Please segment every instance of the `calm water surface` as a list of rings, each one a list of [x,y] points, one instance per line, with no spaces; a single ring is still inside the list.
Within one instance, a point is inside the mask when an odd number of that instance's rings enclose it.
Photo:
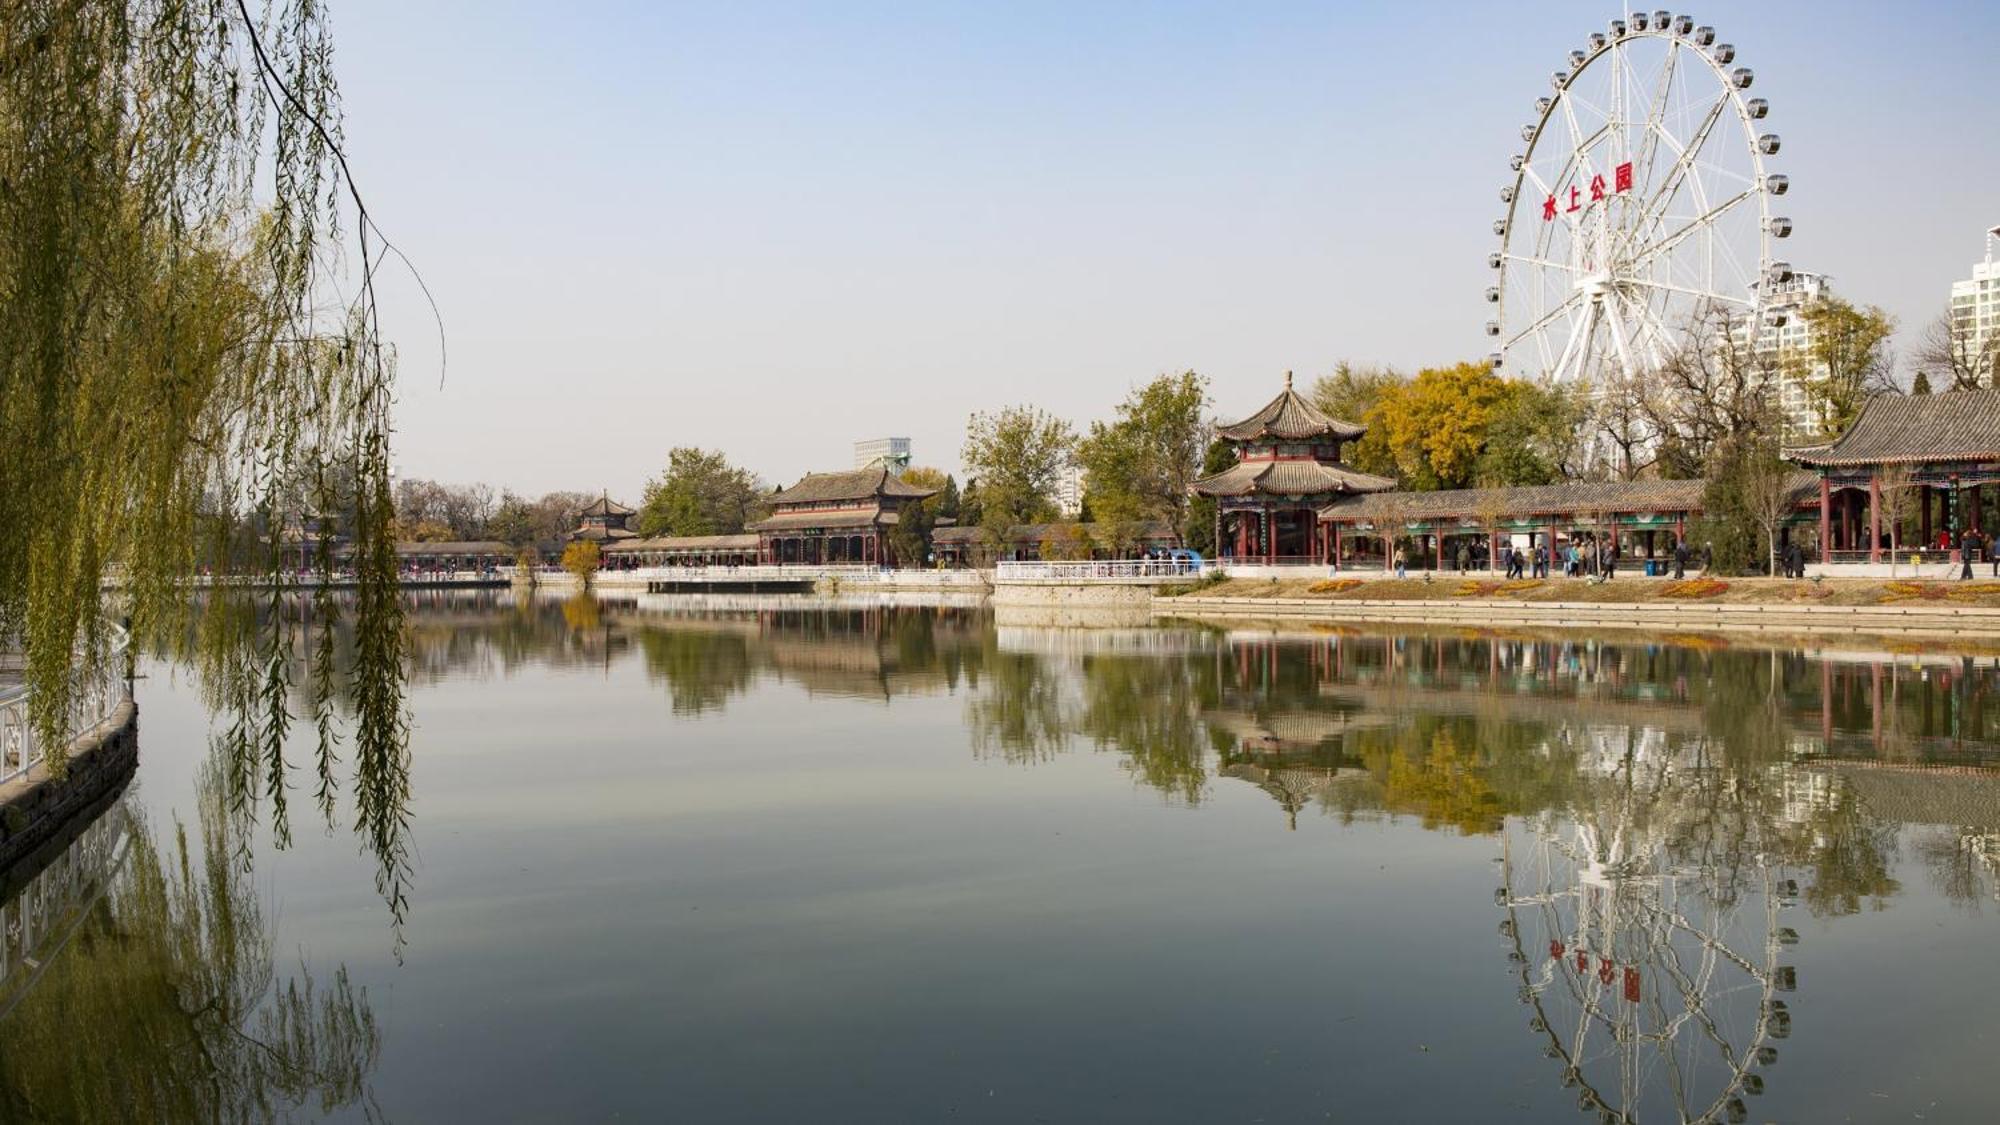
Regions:
[[[120,1117],[134,1103],[196,1115],[430,1121],[1553,1121],[1989,1121],[2000,1119],[2000,958],[2000,675],[1992,658],[1860,651],[1817,657],[1683,637],[1675,643],[1364,633],[1012,627],[982,609],[701,599],[516,603],[504,594],[413,601],[413,894],[397,928],[345,818],[329,831],[310,809],[310,769],[294,779],[291,847],[274,847],[267,815],[227,811],[199,674],[161,659],[145,668],[138,778],[62,861],[11,883],[12,909],[79,896],[57,953],[27,962],[11,934],[0,1020],[0,1118]]]

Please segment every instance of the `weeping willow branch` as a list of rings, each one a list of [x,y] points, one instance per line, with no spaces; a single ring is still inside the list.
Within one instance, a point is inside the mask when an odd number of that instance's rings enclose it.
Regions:
[[[352,538],[357,575],[351,701],[357,829],[379,859],[382,891],[400,918],[408,877],[408,726],[402,690],[403,621],[396,589],[389,483],[394,366],[380,334],[375,276],[384,254],[400,255],[378,229],[346,164],[327,16],[318,0],[274,0],[256,14],[244,0],[17,0],[0,6],[0,550],[0,643],[20,647],[37,725],[52,746],[70,708],[70,666],[104,659],[102,590],[110,579],[142,635],[184,628],[190,611],[185,579],[204,567],[266,574],[271,610],[241,644],[218,646],[228,670],[213,681],[225,717],[218,743],[233,809],[269,805],[281,840],[287,833],[289,689],[302,676],[310,683],[318,805],[330,811],[338,759],[327,642],[331,621],[300,623],[278,610],[288,559],[287,527],[311,522]],[[358,291],[341,295],[345,208],[352,211]],[[320,549],[310,563],[330,576],[332,553]]]

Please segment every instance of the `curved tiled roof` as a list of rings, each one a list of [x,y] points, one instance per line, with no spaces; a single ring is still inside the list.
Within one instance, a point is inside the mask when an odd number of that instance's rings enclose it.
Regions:
[[[1348,440],[1358,439],[1366,433],[1366,427],[1332,418],[1293,391],[1291,374],[1287,372],[1283,391],[1253,415],[1239,422],[1217,426],[1216,431],[1221,438],[1234,441],[1252,441],[1261,439],[1302,440],[1321,438]]]
[[[606,494],[579,511],[579,516],[629,516],[636,514],[634,509],[610,500]]]
[[[665,536],[642,539],[623,540],[605,549],[618,553],[656,551],[742,551],[755,550],[758,545],[758,537],[754,534],[699,536]]]
[[[1888,395],[1871,399],[1847,432],[1828,444],[1786,450],[1787,458],[1802,464],[1831,467],[1876,464],[2000,460],[2000,391],[1976,388],[1923,395]]]
[[[1395,481],[1324,462],[1304,460],[1243,461],[1222,472],[1194,482],[1190,488],[1198,494],[1214,496],[1237,496],[1254,494],[1280,496],[1302,496],[1377,492],[1394,488]]]
[[[790,488],[772,496],[773,502],[783,504],[842,501],[886,497],[921,499],[935,494],[937,490],[909,484],[885,467],[877,466],[856,470],[808,474]]]
[[[763,520],[751,524],[749,529],[754,532],[764,532],[818,528],[851,528],[894,525],[899,522],[898,512],[883,512],[879,507],[847,510],[795,512],[779,512]]]
[[[1392,493],[1342,498],[1320,510],[1321,519],[1339,520],[1396,517],[1413,520],[1444,518],[1481,518],[1493,511],[1508,517],[1539,515],[1573,515],[1599,512],[1700,511],[1704,480],[1645,480],[1628,481],[1578,481],[1550,485]],[[1818,477],[1810,472],[1791,473],[1788,480],[1795,504],[1817,497]]]

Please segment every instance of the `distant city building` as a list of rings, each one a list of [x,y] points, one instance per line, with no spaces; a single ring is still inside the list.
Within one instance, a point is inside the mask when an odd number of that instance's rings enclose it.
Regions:
[[[912,453],[911,440],[906,437],[887,437],[860,441],[854,443],[854,467],[858,469],[874,467],[878,465],[899,471],[910,466]]]
[[[2000,262],[1996,262],[1994,254],[1996,239],[2000,239],[2000,225],[1987,231],[1985,259],[1972,267],[1972,277],[1952,283],[1950,305],[1953,333],[1962,343],[1963,355],[1982,356],[1993,344],[1994,334],[2000,330]]]
[[[1822,374],[1817,366],[1806,361],[1813,343],[1812,329],[1802,311],[1832,295],[1830,276],[1798,271],[1786,280],[1772,285],[1767,294],[1767,302],[1756,330],[1754,353],[1773,373],[1771,389],[1788,437],[1815,433],[1819,426],[1809,385]],[[1745,321],[1733,330],[1739,345],[1748,339],[1752,325]]]
[[[1082,511],[1082,501],[1087,485],[1087,474],[1081,466],[1071,464],[1060,472],[1054,491],[1053,498],[1059,515],[1062,519],[1069,520],[1077,518]]]

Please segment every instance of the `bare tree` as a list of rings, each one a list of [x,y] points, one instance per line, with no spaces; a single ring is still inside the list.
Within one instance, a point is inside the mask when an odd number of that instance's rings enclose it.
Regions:
[[[1959,390],[1999,386],[1995,379],[1996,371],[2000,371],[2000,331],[1991,331],[1982,335],[1969,317],[1960,318],[1948,307],[1924,329],[1913,357],[1922,370],[1947,374],[1951,381],[1950,389]]]
[[[1592,430],[1604,449],[1612,454],[1610,468],[1622,480],[1632,480],[1653,463],[1661,434],[1654,421],[1655,410],[1647,403],[1649,388],[1643,379],[1630,375],[1611,378],[1599,390],[1592,414]]]
[[[1743,321],[1720,306],[1697,315],[1684,341],[1653,376],[1655,388],[1638,400],[1661,438],[1663,459],[1676,458],[1673,476],[1699,476],[1717,445],[1770,430],[1781,420],[1773,399],[1779,374],[1777,366],[1759,352]]]
[[[1775,576],[1778,572],[1778,540],[1795,506],[1792,483],[1793,467],[1781,459],[1774,443],[1760,440],[1747,452],[1742,469],[1743,496],[1745,508],[1766,539],[1768,574]]]
[[[1878,512],[1887,522],[1890,535],[1891,576],[1895,576],[1901,543],[1900,536],[1902,524],[1908,513],[1918,485],[1908,465],[1899,463],[1885,466],[1878,474],[1876,482]]]

